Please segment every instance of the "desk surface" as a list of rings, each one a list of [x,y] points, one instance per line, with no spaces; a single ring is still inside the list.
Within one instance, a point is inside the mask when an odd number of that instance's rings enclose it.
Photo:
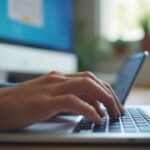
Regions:
[[[127,105],[142,105],[140,104],[146,105],[150,105],[150,88],[133,88],[129,94],[129,95],[126,102]]]
[[[37,145],[0,145],[0,150],[78,150],[76,149],[81,150],[111,150],[109,149],[114,150],[150,150],[150,144],[149,146],[139,145],[134,145],[136,146],[131,145],[127,146],[128,145],[102,145],[88,146],[84,145],[80,146],[70,145],[65,146],[57,145],[59,146],[49,145],[39,145],[41,146]],[[150,106],[150,89],[145,89],[137,88],[132,90],[127,100],[126,104],[131,105],[149,104]]]
[[[141,147],[137,146],[114,146],[116,145],[112,146],[100,146],[102,145],[96,146],[75,146],[71,145],[73,146],[2,146],[1,145],[0,150],[150,150],[150,147],[148,146],[139,146]]]

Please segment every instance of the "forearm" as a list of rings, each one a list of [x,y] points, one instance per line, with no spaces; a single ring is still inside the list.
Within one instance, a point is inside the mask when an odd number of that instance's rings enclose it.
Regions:
[[[10,130],[14,129],[18,129],[33,123],[35,121],[31,119],[33,118],[28,116],[32,116],[32,112],[31,103],[27,101],[21,100],[24,98],[26,98],[25,94],[22,92],[21,87],[13,86],[15,87],[10,87],[10,83],[8,88],[8,86],[7,86],[0,88],[0,131]]]

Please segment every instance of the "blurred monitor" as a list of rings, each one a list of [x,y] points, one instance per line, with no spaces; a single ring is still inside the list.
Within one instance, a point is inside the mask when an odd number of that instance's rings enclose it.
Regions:
[[[57,70],[65,73],[77,71],[77,60],[75,55],[73,52],[73,0],[1,0],[0,5],[0,72],[13,72],[45,74],[52,70]]]

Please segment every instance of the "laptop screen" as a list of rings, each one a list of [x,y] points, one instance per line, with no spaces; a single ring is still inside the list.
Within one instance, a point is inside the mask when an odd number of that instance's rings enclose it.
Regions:
[[[121,68],[116,81],[114,85],[113,84],[113,88],[116,93],[122,104],[124,104],[125,101],[132,86],[141,68],[145,58],[146,53],[140,53],[135,55],[134,55],[128,58],[123,64]]]

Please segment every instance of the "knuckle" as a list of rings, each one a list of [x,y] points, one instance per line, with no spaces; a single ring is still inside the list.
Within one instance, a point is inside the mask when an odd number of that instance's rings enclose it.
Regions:
[[[85,71],[84,74],[84,76],[88,77],[93,78],[94,74],[93,73],[89,71]]]
[[[89,105],[89,109],[91,112],[95,112],[95,111],[94,107],[90,106]]]
[[[53,74],[48,74],[50,75],[46,75],[44,79],[46,83],[47,82],[50,82],[55,80],[55,81],[60,78],[60,77]]]
[[[111,86],[109,83],[105,83],[105,84],[110,90]]]
[[[51,75],[46,75],[44,79],[47,83],[48,82],[51,81],[52,77]]]
[[[66,99],[67,103],[72,104],[73,102],[76,98],[76,96],[74,95],[70,95],[72,94],[68,95],[67,94]]]
[[[84,77],[83,79],[83,83],[87,85],[91,85],[92,81],[91,78],[87,77]]]
[[[59,75],[59,72],[57,71],[52,71],[48,74],[51,75]]]

